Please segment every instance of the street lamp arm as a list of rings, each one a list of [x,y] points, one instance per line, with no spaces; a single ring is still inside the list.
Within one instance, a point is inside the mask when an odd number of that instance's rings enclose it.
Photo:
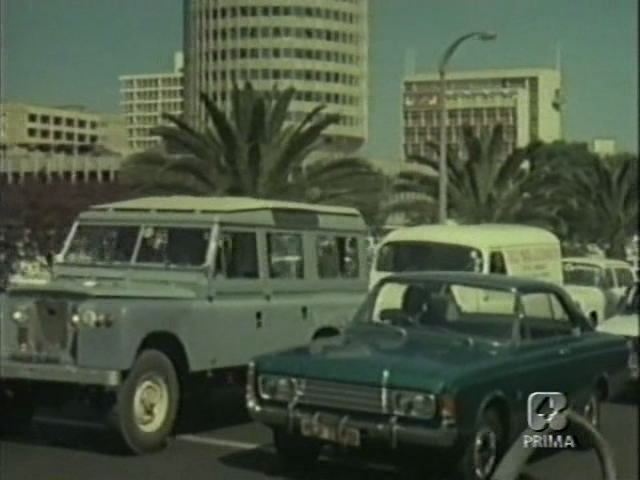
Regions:
[[[442,75],[444,72],[447,64],[451,57],[462,43],[467,40],[474,37],[483,38],[488,38],[493,35],[486,32],[472,32],[461,36],[451,43],[445,51],[442,56],[439,65],[439,73]]]

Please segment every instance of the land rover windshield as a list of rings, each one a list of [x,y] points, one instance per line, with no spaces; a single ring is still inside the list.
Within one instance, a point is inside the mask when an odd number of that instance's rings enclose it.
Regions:
[[[80,224],[74,231],[67,248],[63,254],[62,263],[78,265],[115,265],[132,263],[147,265],[158,265],[182,267],[199,267],[206,263],[211,228],[160,227],[144,226],[146,227]]]
[[[482,271],[482,252],[474,247],[442,243],[418,241],[392,241],[381,246],[378,256],[376,266],[376,271],[389,272],[430,271]]]

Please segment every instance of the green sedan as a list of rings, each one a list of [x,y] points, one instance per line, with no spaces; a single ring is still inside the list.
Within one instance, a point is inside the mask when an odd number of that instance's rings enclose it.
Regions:
[[[467,273],[431,272],[399,274],[383,279],[365,299],[349,327],[342,335],[313,342],[309,345],[259,357],[250,363],[247,388],[247,405],[252,418],[271,427],[277,452],[285,462],[308,470],[318,458],[322,447],[330,443],[348,450],[385,447],[398,452],[421,449],[446,466],[454,466],[465,480],[488,480],[505,450],[528,428],[536,428],[538,447],[580,447],[579,442],[558,427],[563,408],[572,408],[581,413],[596,427],[599,423],[600,402],[620,390],[628,379],[627,360],[629,352],[624,340],[613,335],[596,332],[563,289],[550,283],[504,276]],[[532,402],[549,397],[551,412],[532,408]]]

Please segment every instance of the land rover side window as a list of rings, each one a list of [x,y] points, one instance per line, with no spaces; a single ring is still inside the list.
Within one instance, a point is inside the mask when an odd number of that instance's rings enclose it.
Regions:
[[[359,274],[358,242],[357,238],[353,237],[336,236],[320,235],[317,240],[316,247],[317,264],[319,277],[324,279],[331,278],[357,278]]]
[[[113,226],[79,225],[76,229],[65,255],[64,262],[82,264],[127,263],[131,261],[137,240],[139,227],[133,226]]]
[[[267,233],[267,241],[269,268],[269,274],[270,278],[279,279],[299,279],[304,277],[304,268],[303,239],[301,234],[283,233]]]
[[[500,274],[507,275],[506,264],[503,254],[500,252],[491,252],[490,255],[489,265],[490,269],[490,273],[496,274]]]
[[[259,269],[257,243],[257,235],[253,232],[248,232],[230,231],[228,232],[223,232],[218,241],[216,259],[216,267],[215,271],[217,276],[233,279],[255,279],[259,277]]]
[[[633,274],[630,269],[624,268],[617,268],[616,273],[618,284],[618,286],[626,288],[631,287],[635,283],[634,279]]]
[[[210,229],[206,228],[149,227],[143,227],[143,237],[137,257],[136,263],[149,264],[160,264],[169,266],[190,267],[202,266],[206,260],[210,234]]]

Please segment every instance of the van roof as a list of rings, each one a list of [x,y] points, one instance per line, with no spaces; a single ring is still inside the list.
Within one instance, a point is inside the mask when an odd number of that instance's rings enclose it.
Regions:
[[[609,267],[624,267],[631,268],[632,266],[630,263],[623,260],[609,258],[603,257],[565,257],[562,259],[564,263],[565,262],[581,263],[590,265],[597,266],[604,268]]]
[[[484,224],[462,225],[423,225],[398,229],[388,233],[381,243],[393,241],[431,241],[468,246],[489,247],[501,245],[518,244],[559,243],[558,238],[552,233],[542,228],[525,225],[486,223]]]
[[[298,202],[292,202],[245,197],[181,196],[175,196],[164,196],[146,197],[92,206],[89,210],[96,211],[121,211],[125,212],[140,211],[166,212],[177,213],[233,213],[260,210],[292,210],[326,214],[354,216],[361,216],[357,209],[348,207],[310,204]]]

